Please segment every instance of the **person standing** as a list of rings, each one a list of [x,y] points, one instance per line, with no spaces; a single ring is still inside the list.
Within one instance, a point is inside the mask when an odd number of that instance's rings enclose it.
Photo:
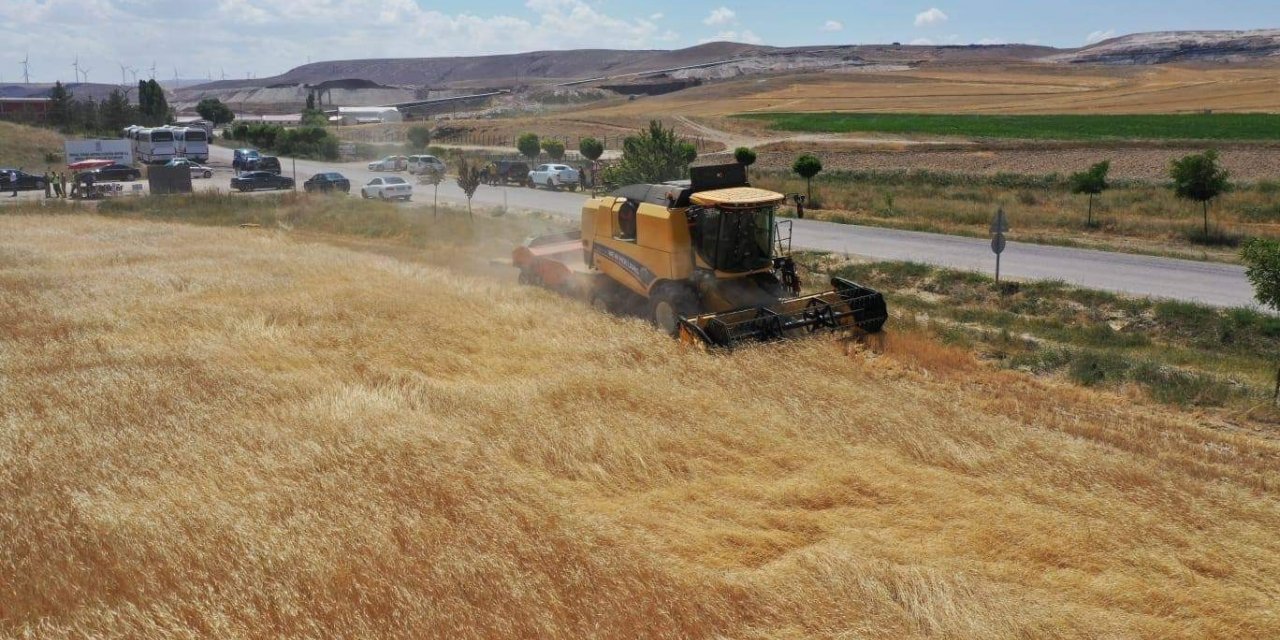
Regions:
[[[67,179],[66,172],[64,171],[59,173],[58,179],[59,181],[59,196],[65,199],[67,196]]]
[[[49,200],[52,196],[52,184],[53,176],[51,171],[47,170],[44,175],[43,174],[45,198]]]
[[[8,178],[12,192],[10,197],[15,198],[18,196],[18,175],[16,171],[10,170],[8,173]]]

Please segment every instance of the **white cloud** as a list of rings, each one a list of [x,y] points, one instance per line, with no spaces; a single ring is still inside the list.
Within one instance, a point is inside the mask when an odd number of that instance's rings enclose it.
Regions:
[[[70,80],[73,56],[101,60],[90,79],[107,79],[97,72],[120,63],[146,69],[154,59],[161,71],[178,67],[186,77],[219,76],[224,68],[229,78],[268,77],[311,60],[323,60],[514,53],[551,48],[645,48],[679,39],[675,32],[655,24],[661,16],[638,17],[606,13],[605,5],[593,0],[526,0],[523,6],[505,13],[482,15],[484,3],[474,3],[472,9],[453,14],[426,8],[414,0],[217,0],[192,4],[158,0],[46,0],[34,3],[22,0],[23,10],[0,10],[10,22],[0,22],[0,59],[19,60],[30,49],[33,81]],[[110,25],[110,37],[103,37],[103,25]],[[14,3],[0,0],[0,8]]]
[[[658,12],[650,15],[648,20],[655,21],[660,20],[664,18],[664,13]]]
[[[732,30],[722,31],[712,37],[701,39],[700,43],[704,44],[709,42],[726,41],[743,43],[748,44],[762,44],[763,40],[751,30],[744,30],[740,31]]]
[[[983,45],[1002,45],[1007,44],[1007,40],[996,38],[983,38],[978,41],[974,44]]]
[[[1085,45],[1090,45],[1095,44],[1104,40],[1110,39],[1116,37],[1116,33],[1114,29],[1102,31],[1103,30],[1098,30],[1093,32],[1088,35],[1085,40]]]
[[[724,6],[722,6],[712,10],[708,16],[703,20],[704,24],[715,26],[722,25],[726,25],[736,23],[736,13],[732,10]]]
[[[948,15],[938,8],[934,7],[920,13],[916,15],[914,23],[916,27],[924,27],[947,22],[950,19]]]
[[[844,30],[844,25],[840,21],[832,20],[827,20],[820,29],[820,31],[827,32],[836,32]]]

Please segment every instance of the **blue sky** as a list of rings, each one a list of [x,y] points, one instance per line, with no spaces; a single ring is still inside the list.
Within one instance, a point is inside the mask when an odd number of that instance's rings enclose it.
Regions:
[[[539,49],[599,48],[679,48],[717,39],[778,45],[909,42],[945,44],[1022,42],[1071,47],[1112,35],[1164,30],[1280,28],[1280,1],[1093,0],[1047,3],[1005,0],[894,2],[840,1],[799,2],[710,0],[652,0],[644,3],[613,0],[263,0],[0,0],[0,81],[13,82],[22,76],[21,58],[30,54],[32,81],[71,80],[73,60],[78,53],[93,82],[120,82],[120,64],[137,70],[145,78],[154,62],[159,78],[172,78],[175,67],[182,78],[269,76],[311,60],[509,53]]]

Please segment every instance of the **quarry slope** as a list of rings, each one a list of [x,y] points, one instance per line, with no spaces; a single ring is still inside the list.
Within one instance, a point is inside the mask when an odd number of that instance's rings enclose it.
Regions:
[[[810,340],[716,356],[686,351],[639,323],[602,316],[547,292],[364,252],[300,241],[281,230],[206,228],[91,217],[0,215],[0,540],[0,637],[393,637],[1265,638],[1280,634],[1274,599],[1280,590],[1280,444],[1250,433],[1214,427],[1207,419],[981,366],[922,335],[894,332],[866,347]]]

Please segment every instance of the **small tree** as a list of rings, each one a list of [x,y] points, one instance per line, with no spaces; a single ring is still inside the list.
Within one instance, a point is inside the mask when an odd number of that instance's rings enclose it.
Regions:
[[[1109,188],[1108,177],[1110,166],[1110,161],[1103,161],[1082,172],[1072,174],[1069,178],[1069,182],[1072,193],[1077,194],[1087,194],[1089,198],[1089,204],[1087,222],[1087,226],[1094,227],[1092,215],[1094,198]]]
[[[541,141],[541,148],[548,156],[552,160],[557,162],[563,159],[565,154],[565,147],[564,143],[557,140],[548,139]]]
[[[1275,312],[1280,312],[1280,241],[1261,238],[1253,238],[1246,242],[1241,254],[1242,259],[1246,265],[1246,276],[1254,288],[1255,299]],[[1273,403],[1280,399],[1280,368],[1278,368],[1273,396]]]
[[[406,135],[411,147],[415,149],[420,150],[427,148],[430,144],[431,140],[431,129],[425,126],[419,125],[408,129]]]
[[[696,154],[696,149],[679,139],[672,128],[663,127],[661,121],[650,121],[649,127],[624,139],[622,160],[608,170],[605,181],[614,184],[630,184],[655,183],[687,177],[689,163]]]
[[[1217,152],[1212,149],[1202,154],[1192,154],[1172,162],[1170,174],[1174,184],[1173,188],[1178,198],[1200,202],[1203,209],[1204,225],[1203,230],[1206,238],[1209,234],[1208,210],[1209,202],[1230,188],[1228,171],[1219,165]]]
[[[313,92],[309,92],[306,99],[305,105],[305,109],[309,111],[317,108],[315,93]]]
[[[216,126],[220,126],[234,121],[235,116],[231,109],[219,99],[215,98],[205,98],[200,101],[195,109],[202,118],[211,122]]]
[[[751,149],[747,147],[739,147],[734,150],[734,157],[736,162],[746,167],[748,167],[755,163],[757,159],[757,154]]]
[[[541,152],[541,147],[539,137],[533,133],[524,133],[517,140],[516,145],[518,152],[529,159],[531,163],[536,161]]]
[[[583,157],[593,162],[598,161],[603,154],[604,150],[603,144],[598,140],[593,137],[587,137],[581,139],[579,143],[579,151]]]
[[[809,154],[805,154],[798,157],[793,164],[792,170],[800,176],[806,179],[807,185],[806,199],[812,204],[812,178],[822,171],[823,167],[821,162],[816,156]]]
[[[433,185],[433,216],[438,216],[438,187],[444,178],[444,172],[436,170],[429,170],[420,177],[419,181],[423,183],[428,183]]]
[[[482,182],[482,172],[478,165],[469,164],[465,157],[459,159],[457,184],[463,190],[468,202],[468,214],[473,216],[472,209],[472,199]]]
[[[681,141],[678,148],[682,160],[686,165],[691,164],[696,160],[698,154],[696,145],[687,141]]]
[[[73,116],[73,107],[74,97],[71,91],[63,85],[60,81],[56,81],[49,94],[50,102],[48,117],[49,123],[57,127],[65,128],[70,126]]]

